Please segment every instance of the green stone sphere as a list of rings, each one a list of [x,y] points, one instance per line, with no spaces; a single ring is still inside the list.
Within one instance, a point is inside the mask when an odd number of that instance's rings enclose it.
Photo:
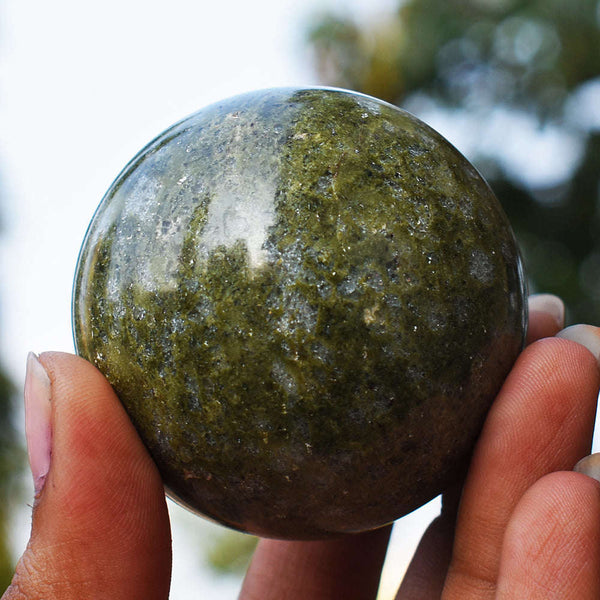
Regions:
[[[191,509],[228,526],[262,536],[289,539],[313,539],[373,529],[399,518],[442,492],[463,469],[492,402],[522,348],[526,323],[526,292],[518,248],[506,217],[489,187],[464,157],[437,133],[410,114],[374,98],[347,91],[321,88],[279,88],[249,93],[211,105],[176,124],[154,140],[127,165],[104,197],[86,234],[75,277],[73,317],[77,352],[98,367],[112,384],[159,469],[169,494]]]

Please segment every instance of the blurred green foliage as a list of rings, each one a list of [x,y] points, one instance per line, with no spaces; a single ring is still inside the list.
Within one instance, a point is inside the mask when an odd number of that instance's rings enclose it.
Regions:
[[[478,166],[498,196],[510,218],[522,248],[532,291],[553,292],[566,299],[569,320],[600,323],[600,6],[599,0],[402,0],[393,14],[360,24],[347,15],[329,13],[316,19],[307,37],[322,83],[358,90],[406,108],[430,122],[432,115],[441,115],[451,130],[470,130],[471,147],[462,150]],[[555,143],[543,150],[531,139],[553,137]],[[561,168],[547,167],[544,176],[531,177],[544,162]]]
[[[4,591],[10,583],[14,570],[14,561],[13,550],[10,544],[9,531],[13,516],[13,511],[17,504],[22,498],[20,486],[20,478],[25,462],[25,451],[20,442],[20,436],[14,422],[15,414],[15,391],[11,383],[4,373],[0,371],[0,591]]]
[[[246,571],[258,541],[257,537],[224,529],[219,534],[212,542],[208,552],[207,559],[209,565],[215,572],[226,575],[229,574],[242,574]]]

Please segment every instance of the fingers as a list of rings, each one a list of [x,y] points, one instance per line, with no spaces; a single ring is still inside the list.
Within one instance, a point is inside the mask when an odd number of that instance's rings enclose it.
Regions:
[[[345,537],[331,541],[293,542],[270,540],[261,540],[254,555],[241,591],[240,600],[304,600],[308,598],[323,600],[361,600],[376,599],[381,570],[389,537],[390,526],[375,531]]]
[[[470,476],[466,488],[466,507],[461,508],[461,519],[457,535],[458,540],[444,593],[446,598],[491,598],[495,592],[504,530],[515,507],[526,490],[545,473],[571,467],[588,450],[599,380],[598,370],[590,352],[581,346],[562,340],[544,340],[531,346],[520,358],[503,389],[491,414],[475,456],[475,474]],[[278,598],[364,598],[375,597],[380,568],[384,557],[387,533],[374,532],[330,542],[294,542],[260,541],[242,591],[242,600]],[[402,600],[439,598],[451,553],[454,530],[454,512],[448,511],[433,523],[424,537],[398,595]],[[557,334],[563,325],[564,308],[559,298],[537,296],[530,299],[530,324],[528,343]],[[550,446],[554,441],[558,447],[556,451]]]
[[[537,294],[529,297],[528,301],[529,319],[526,343],[529,344],[539,339],[556,335],[564,326],[565,310],[564,304],[560,298],[554,295],[548,294]]]
[[[517,506],[508,524],[502,550],[496,599],[503,600],[522,598],[533,600],[594,600],[600,597],[600,486],[596,481],[576,473],[561,472],[548,475],[536,483],[524,496]]]
[[[578,325],[574,325],[560,331],[556,336],[564,339],[571,340],[585,346],[592,354],[600,365],[600,329],[591,325],[579,324]]]
[[[457,510],[462,486],[460,484],[442,496],[442,510],[440,516],[435,519],[425,531],[396,596],[396,600],[439,600],[444,586],[446,575],[451,558]]]
[[[451,558],[459,490],[453,490],[451,499],[445,494],[443,500],[443,513],[429,527],[425,533],[410,564],[397,595],[397,600],[428,599],[438,599],[441,594]],[[554,336],[564,326],[564,305],[561,299],[556,296],[548,294],[537,294],[529,297],[529,325],[526,343],[530,344],[539,339]],[[450,502],[454,510],[447,507]]]
[[[454,522],[446,518],[439,516],[429,525],[422,538],[396,596],[396,600],[438,600],[441,596],[452,551],[452,544],[454,528]]]
[[[480,599],[493,598],[496,590],[503,536],[515,507],[530,487],[546,474],[561,470],[570,470],[581,457],[589,452],[600,379],[600,375],[594,355],[583,345],[559,338],[539,340],[522,353],[491,410],[476,448],[464,490],[457,525],[454,549],[443,598]]]
[[[26,427],[31,464],[36,490],[30,541],[20,561],[12,584],[3,596],[4,600],[48,598],[65,600],[107,598],[115,600],[137,598],[167,600],[170,576],[170,531],[163,489],[158,473],[114,393],[102,375],[86,361],[71,355],[53,353],[29,358],[26,388]]]

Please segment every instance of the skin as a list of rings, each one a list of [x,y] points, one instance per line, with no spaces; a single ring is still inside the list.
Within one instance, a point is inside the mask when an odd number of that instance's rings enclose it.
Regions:
[[[534,337],[518,360],[493,405],[477,445],[463,485],[445,494],[442,513],[427,530],[398,593],[398,600],[524,598],[590,599],[600,597],[600,484],[584,475],[570,471],[575,463],[590,451],[600,377],[597,360],[584,346],[572,341],[553,337],[560,328],[555,319],[542,318],[532,311]],[[50,352],[39,357],[52,380],[52,459],[47,479],[34,505],[31,538],[3,600],[97,598],[167,600],[171,557],[169,525],[163,491],[157,472],[109,385],[95,368],[78,357]],[[240,599],[374,599],[390,530],[385,529],[326,542],[284,542],[264,539],[259,544],[242,589]]]

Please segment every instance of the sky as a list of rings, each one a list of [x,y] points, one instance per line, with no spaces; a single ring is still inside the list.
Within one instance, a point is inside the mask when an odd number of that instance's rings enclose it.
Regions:
[[[99,4],[74,0],[5,0],[0,5],[0,250],[0,360],[19,389],[23,384],[26,353],[50,350],[73,351],[71,328],[71,289],[78,253],[88,224],[100,200],[123,166],[148,142],[174,122],[212,102],[242,92],[266,87],[319,84],[310,66],[310,56],[302,37],[311,16],[328,7],[350,12],[360,20],[377,18],[396,5],[396,0],[222,0],[215,2],[176,0],[106,0]],[[226,600],[237,598],[239,580],[217,577],[205,568],[199,548],[217,534],[215,527],[171,504],[174,544],[173,600],[197,598]],[[439,510],[435,503],[408,518],[392,547],[383,587],[390,591],[401,574],[424,526]],[[26,497],[14,529],[14,551],[20,554],[27,540],[30,515]]]

